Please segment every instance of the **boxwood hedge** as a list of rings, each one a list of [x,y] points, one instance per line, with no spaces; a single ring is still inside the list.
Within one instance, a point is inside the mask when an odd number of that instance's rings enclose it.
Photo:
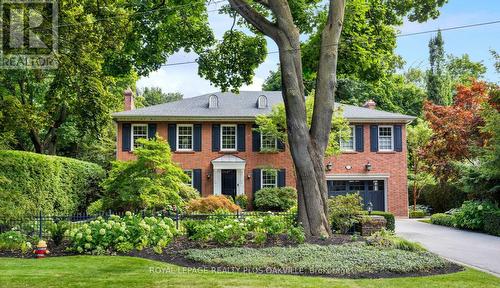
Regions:
[[[0,204],[0,220],[6,220],[24,217],[36,214],[41,210],[45,214],[62,214],[73,213],[84,210],[90,201],[94,200],[99,192],[99,184],[105,175],[105,171],[98,165],[91,163],[63,157],[43,155],[24,151],[0,150]]]

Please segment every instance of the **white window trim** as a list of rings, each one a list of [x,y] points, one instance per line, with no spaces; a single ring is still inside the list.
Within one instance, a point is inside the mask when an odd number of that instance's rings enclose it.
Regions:
[[[187,174],[186,172],[190,171],[191,173],[191,178],[190,182],[191,182],[189,186],[194,187],[193,184],[194,180],[193,182],[193,175],[194,177],[193,170],[194,169],[185,169],[182,171],[186,174]]]
[[[263,109],[268,107],[268,101],[266,96],[264,95],[260,95],[258,98],[258,104],[257,102],[258,109]],[[263,100],[263,104],[262,102]]]
[[[209,100],[209,108],[218,108],[218,97],[215,95],[210,95]]]
[[[377,138],[379,151],[394,151],[394,129],[393,125],[380,125],[379,124],[377,134],[378,132],[378,136]],[[380,146],[380,128],[390,128],[391,130],[391,149],[381,149]]]
[[[264,187],[264,180],[263,182],[264,176],[264,171],[271,171],[271,170],[275,172],[275,182],[273,187],[275,188],[278,187],[278,173],[279,173],[277,169],[262,169],[260,174],[261,178],[260,185],[261,183],[261,189],[266,188],[273,188],[271,187]]]
[[[237,151],[238,145],[238,132],[237,125],[235,124],[223,124],[221,125],[220,136],[220,151],[229,151],[227,152]],[[235,129],[235,148],[225,149],[223,149],[223,127],[234,127]]]
[[[194,128],[193,124],[177,124],[176,131],[176,151],[193,151],[194,145]],[[191,127],[191,148],[189,149],[180,149],[179,146],[179,127]]]
[[[260,134],[260,147],[261,151],[263,149],[276,149],[277,151],[277,139],[278,138],[274,137],[275,142],[274,140],[274,148],[264,148],[263,145],[263,138],[264,136],[268,136],[270,135],[265,135],[261,133]]]
[[[352,135],[353,145],[352,149],[346,149],[342,147],[342,143],[343,141],[341,138],[339,141],[340,148],[342,152],[351,152],[356,151],[356,142],[355,133],[356,135],[355,126],[353,125],[349,125],[350,129],[351,127]]]
[[[136,127],[141,126],[146,127],[146,140],[148,137],[149,133],[148,128],[148,124],[132,124],[131,127],[131,151],[135,150],[134,149],[134,127]]]

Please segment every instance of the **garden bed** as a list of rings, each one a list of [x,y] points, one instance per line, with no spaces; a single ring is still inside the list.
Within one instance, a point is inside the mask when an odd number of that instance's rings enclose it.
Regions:
[[[368,246],[360,242],[341,245],[326,245],[302,244],[297,246],[256,248],[244,247],[234,247],[203,249],[192,248],[185,250],[178,250],[168,247],[163,254],[156,254],[150,249],[145,249],[141,251],[133,251],[128,255],[166,262],[184,267],[223,272],[235,272],[265,274],[276,274],[329,277],[336,278],[386,278],[424,276],[453,273],[464,270],[461,266],[450,262],[428,252],[412,252],[389,248],[380,248]]]

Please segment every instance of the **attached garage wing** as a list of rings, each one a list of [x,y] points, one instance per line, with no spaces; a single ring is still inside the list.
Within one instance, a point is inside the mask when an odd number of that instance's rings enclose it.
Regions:
[[[368,203],[372,203],[374,211],[386,211],[386,190],[387,180],[345,180],[327,180],[328,191],[329,197],[354,193],[358,193],[362,198],[365,209],[368,207]]]

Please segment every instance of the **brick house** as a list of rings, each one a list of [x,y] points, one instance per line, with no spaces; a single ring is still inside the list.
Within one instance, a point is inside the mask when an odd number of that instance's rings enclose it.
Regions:
[[[274,105],[282,102],[281,92],[257,91],[242,91],[238,94],[228,93],[214,93],[134,110],[132,91],[128,90],[125,94],[125,111],[112,114],[117,126],[117,160],[134,160],[133,150],[137,139],[151,137],[158,133],[162,138],[167,139],[171,147],[174,161],[178,163],[192,179],[190,184],[205,196],[213,194],[235,195],[246,194],[251,201],[253,193],[263,187],[286,186],[295,186],[293,162],[287,146],[274,139],[253,130],[256,115],[269,113]],[[415,117],[376,110],[374,101],[369,101],[362,107],[343,105],[344,117],[348,119],[352,130],[351,140],[341,142],[343,153],[324,160],[327,177],[327,184],[330,196],[358,192],[362,195],[365,203],[371,202],[375,210],[389,211],[398,216],[406,217],[408,213],[407,176],[406,125]]]

